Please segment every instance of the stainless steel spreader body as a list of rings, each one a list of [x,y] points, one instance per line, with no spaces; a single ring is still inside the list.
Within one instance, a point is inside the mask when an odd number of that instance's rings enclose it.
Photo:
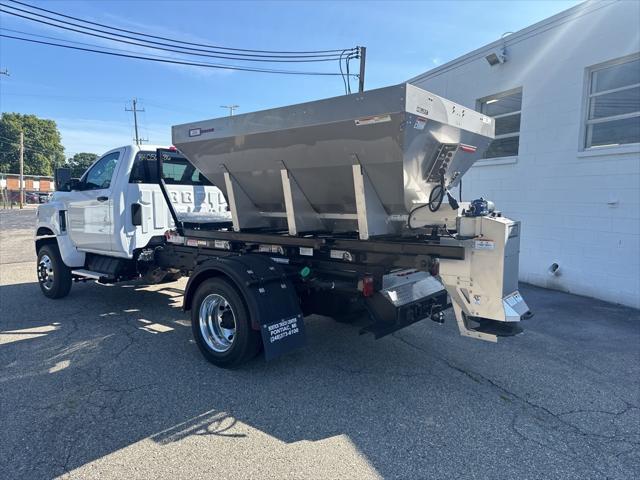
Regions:
[[[230,207],[234,230],[241,231],[247,228],[274,227],[293,236],[306,233],[356,232],[360,240],[402,233],[411,228],[429,227],[432,233],[444,232],[439,239],[440,244],[463,246],[464,259],[441,259],[439,280],[450,296],[461,335],[495,342],[498,335],[474,325],[473,317],[503,323],[518,322],[528,308],[518,291],[519,223],[496,214],[475,215],[466,204],[445,203],[439,207],[429,200],[442,200],[444,190],[456,185],[465,173],[482,155],[494,135],[494,120],[408,83],[367,92],[241,115],[173,126],[173,143],[204,175],[224,192]],[[397,292],[393,288],[386,293],[392,301]]]
[[[282,170],[286,170],[298,194],[304,198],[305,208],[322,221],[322,230],[357,230],[357,196],[354,190],[353,166],[359,166],[384,211],[392,220],[407,215],[416,204],[427,202],[433,187],[443,182],[452,187],[481,155],[494,135],[494,121],[488,117],[409,84],[402,84],[375,90],[274,109],[174,126],[172,131],[174,144],[202,173],[228,196],[228,187],[243,191],[242,227],[277,226],[286,228],[286,200],[287,186],[283,187]],[[303,208],[298,208],[297,214],[302,215]]]

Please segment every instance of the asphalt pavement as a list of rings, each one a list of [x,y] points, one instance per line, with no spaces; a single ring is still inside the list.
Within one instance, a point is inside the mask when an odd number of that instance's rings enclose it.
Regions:
[[[443,327],[426,320],[378,341],[359,333],[360,325],[347,325],[319,316],[306,318],[308,346],[267,364],[261,357],[236,370],[222,370],[204,361],[191,337],[189,316],[180,309],[184,280],[161,286],[75,284],[68,298],[48,301],[40,292],[36,280],[33,238],[34,211],[0,211],[0,479],[91,478],[334,479],[385,478],[412,479],[621,479],[640,478],[640,315],[639,311],[570,294],[522,285],[522,293],[536,316],[524,324],[525,333],[494,344],[460,337],[450,313]]]

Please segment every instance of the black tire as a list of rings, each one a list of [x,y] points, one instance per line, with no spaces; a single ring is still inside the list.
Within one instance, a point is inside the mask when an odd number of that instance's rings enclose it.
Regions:
[[[223,279],[217,278],[212,278],[204,281],[198,288],[194,296],[191,308],[191,316],[193,336],[201,352],[208,361],[219,367],[228,368],[237,366],[253,358],[259,353],[261,344],[260,332],[252,329],[250,315],[241,295],[231,283]],[[232,317],[227,326],[232,322],[235,328],[232,340],[229,347],[224,341],[228,339],[222,335],[221,343],[216,343],[220,336],[215,332],[216,328],[215,322],[221,318],[217,325],[223,325],[225,313],[218,315],[220,310],[215,310],[217,315],[207,314],[207,307],[213,304],[218,306],[212,308],[221,309],[228,313],[224,303],[217,298],[222,298],[230,308]],[[203,312],[201,323],[201,308]],[[206,305],[202,305],[206,298]],[[231,330],[221,329],[227,332]],[[218,346],[217,351],[214,345]]]
[[[39,285],[42,292],[46,297],[53,299],[58,299],[67,296],[72,286],[72,280],[71,271],[64,263],[60,255],[57,245],[53,244],[45,244],[38,250],[37,267],[37,272]]]

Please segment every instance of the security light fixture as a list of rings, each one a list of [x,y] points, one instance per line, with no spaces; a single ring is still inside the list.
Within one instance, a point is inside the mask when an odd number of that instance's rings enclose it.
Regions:
[[[494,66],[498,64],[504,64],[507,60],[506,51],[503,47],[502,49],[493,51],[485,57],[486,61],[488,62],[490,66]]]

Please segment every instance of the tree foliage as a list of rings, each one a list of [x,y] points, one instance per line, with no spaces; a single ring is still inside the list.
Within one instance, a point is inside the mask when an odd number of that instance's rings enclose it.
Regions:
[[[67,166],[71,168],[71,178],[80,178],[89,166],[98,158],[98,154],[82,152],[76,154],[72,157],[67,160]]]
[[[52,175],[56,165],[61,166],[64,162],[64,149],[61,143],[61,136],[54,121],[40,118],[35,115],[28,115],[16,113],[2,113],[0,120],[0,172],[9,173],[19,173],[19,151],[20,131],[24,131],[24,173],[31,175]]]

